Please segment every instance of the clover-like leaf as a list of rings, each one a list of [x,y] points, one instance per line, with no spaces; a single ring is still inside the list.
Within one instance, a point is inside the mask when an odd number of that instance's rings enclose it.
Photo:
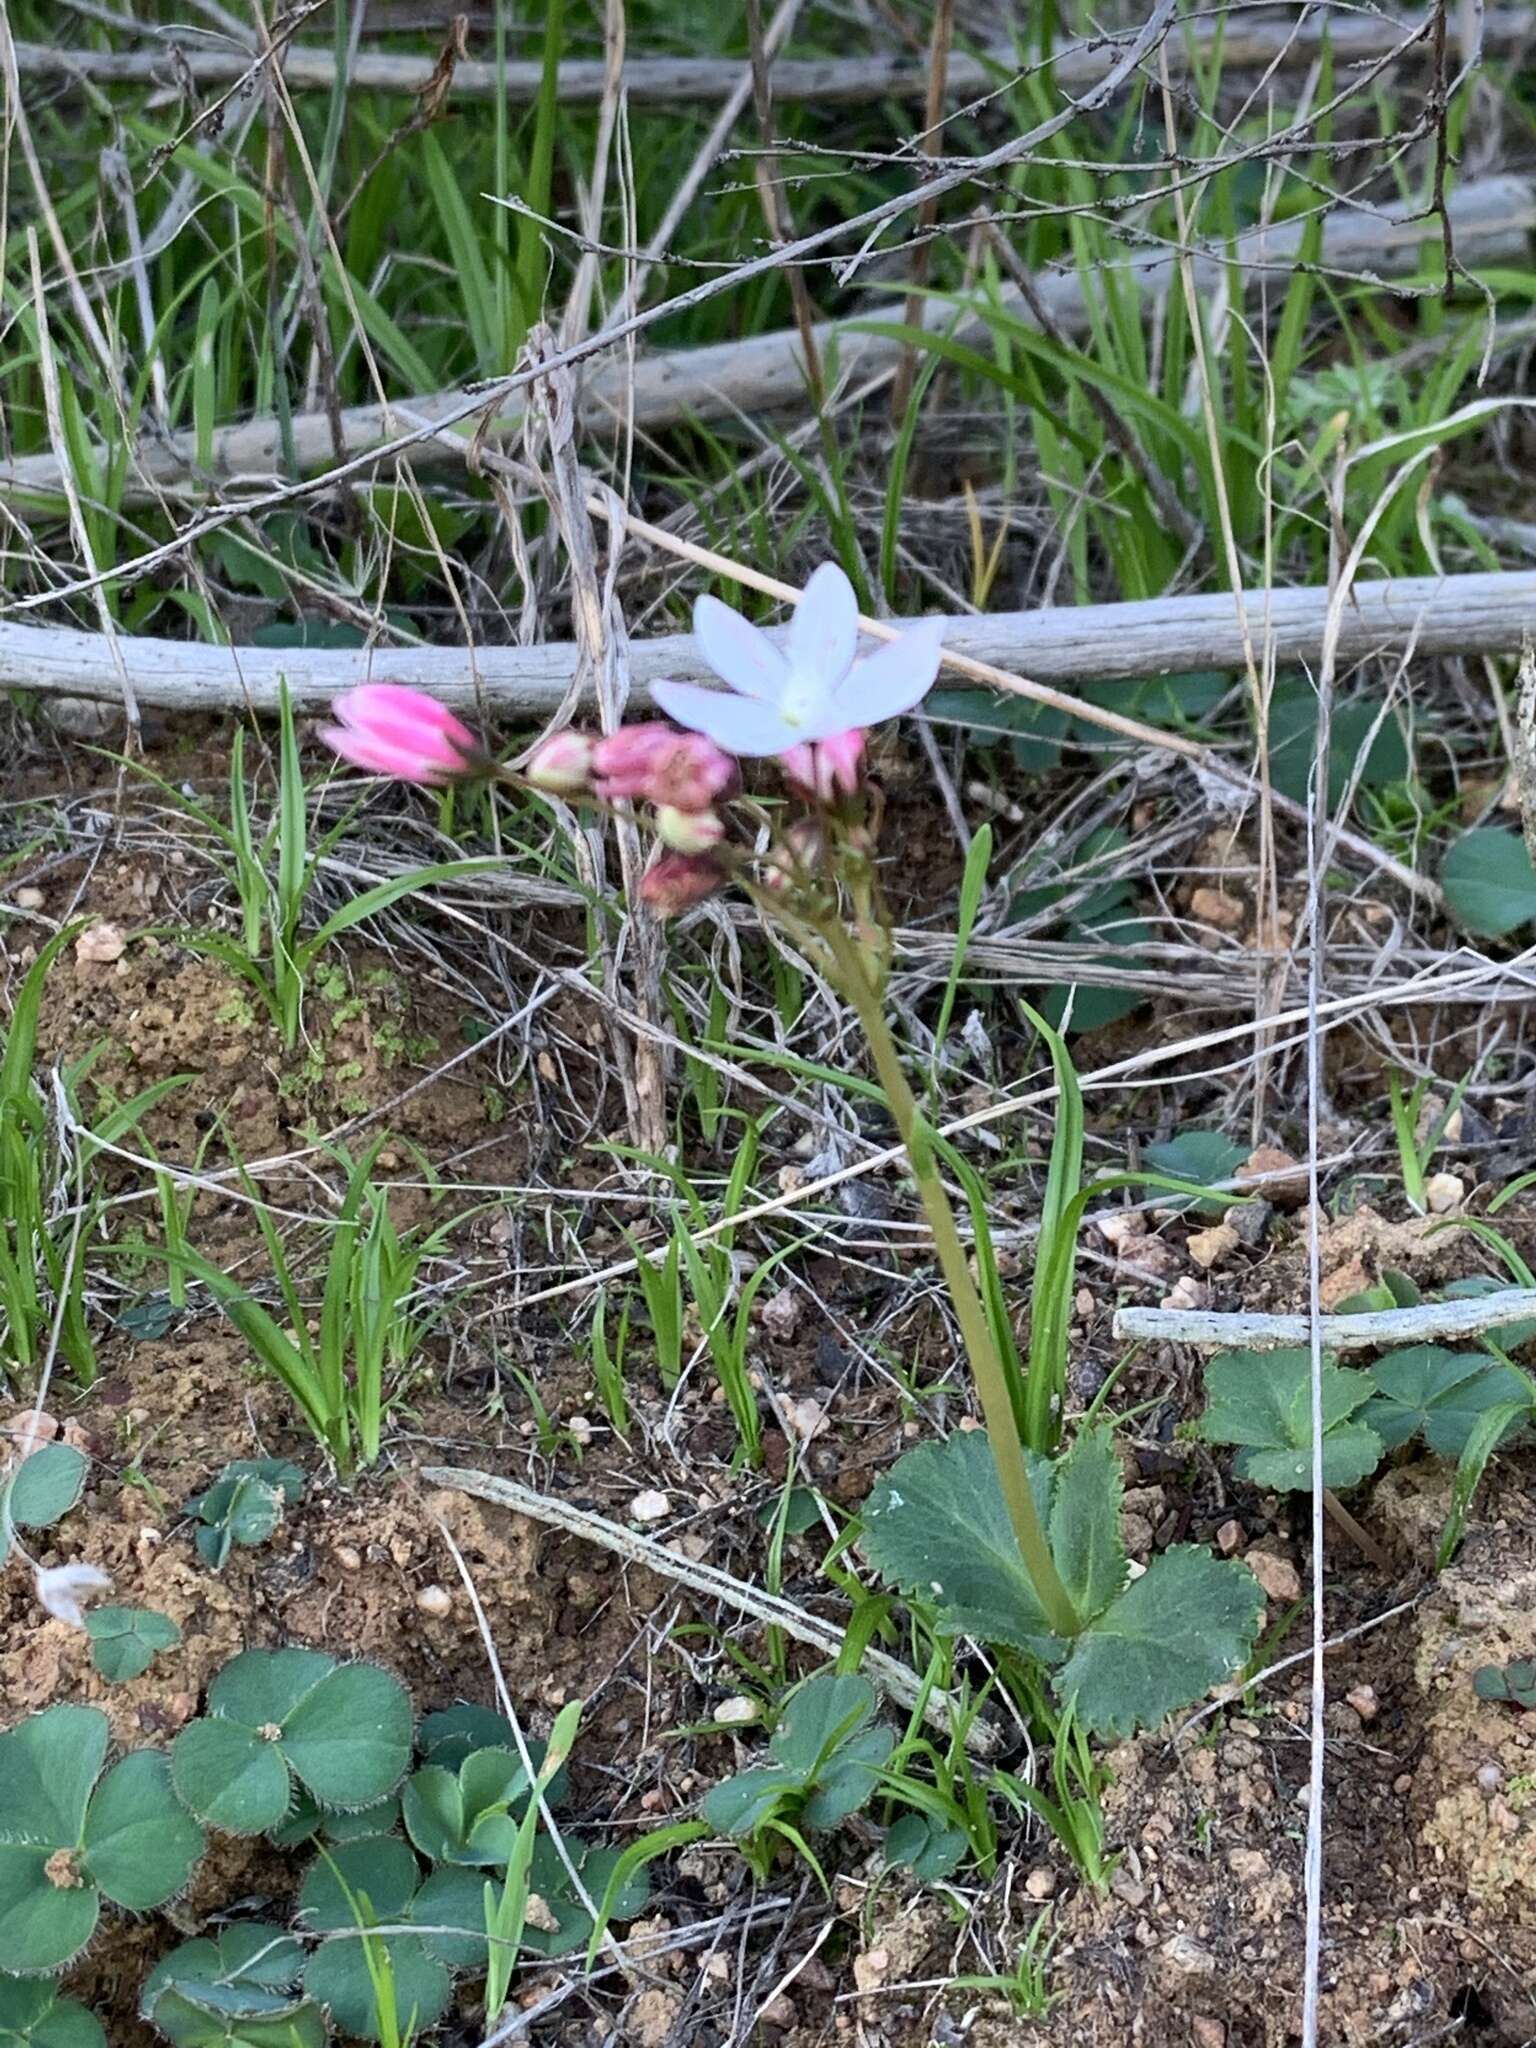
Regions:
[[[867,1803],[878,1785],[878,1774],[895,1744],[889,1729],[869,1726],[877,1699],[868,1681],[854,1674],[824,1672],[807,1679],[791,1696],[769,1747],[780,1766],[795,1773],[807,1797],[800,1815],[807,1827],[828,1829]]]
[[[1536,1658],[1514,1659],[1503,1667],[1490,1664],[1478,1668],[1473,1675],[1473,1688],[1478,1697],[1491,1701],[1512,1703],[1527,1711],[1536,1710]]]
[[[88,1611],[84,1623],[93,1644],[93,1661],[108,1683],[128,1682],[144,1674],[157,1652],[174,1647],[181,1639],[179,1626],[168,1616],[152,1609],[123,1606],[105,1606]]]
[[[361,1809],[388,1797],[403,1777],[412,1747],[413,1717],[408,1695],[393,1674],[367,1663],[340,1664],[320,1652],[289,1649],[243,1652],[226,1665],[209,1689],[208,1714],[182,1731],[172,1749],[172,1767],[178,1794],[198,1817],[239,1835],[278,1828],[289,1811],[292,1773],[322,1808]]]
[[[304,1958],[300,1944],[278,1927],[243,1922],[226,1928],[214,1939],[199,1939],[181,1945],[154,1967],[141,1990],[140,2013],[179,2048],[320,2048],[327,2034],[323,2014],[297,1989]]]
[[[107,1717],[95,1709],[60,1705],[42,1711],[0,1737],[0,1954],[9,1970],[24,1974],[55,1971],[74,1958],[94,1932],[103,1896],[138,1912],[160,1905],[183,1887],[204,1846],[203,1832],[187,1815],[172,1792],[162,1752],[134,1751],[101,1776],[108,1738]]]
[[[1308,1350],[1295,1348],[1263,1352],[1234,1350],[1212,1359],[1206,1370],[1207,1409],[1199,1427],[1207,1441],[1243,1446],[1234,1468],[1254,1484],[1279,1491],[1310,1490],[1312,1482],[1311,1361]],[[1374,1469],[1384,1452],[1380,1437],[1363,1423],[1351,1420],[1375,1390],[1368,1374],[1343,1370],[1326,1358],[1322,1363],[1323,1474],[1326,1487],[1352,1486]]]
[[[804,1792],[806,1782],[801,1771],[778,1764],[757,1766],[735,1774],[711,1788],[702,1802],[703,1817],[716,1832],[732,1836],[750,1835],[783,1804]]]
[[[73,2000],[60,1997],[56,1985],[46,1978],[22,1979],[0,1975],[0,2048],[107,2048],[106,2037],[99,2021],[85,2008]]]
[[[1143,1164],[1159,1173],[1199,1185],[1211,1186],[1233,1179],[1248,1157],[1248,1149],[1215,1130],[1192,1128],[1178,1132],[1169,1139],[1146,1144],[1142,1149]],[[1209,1200],[1190,1203],[1187,1199],[1169,1196],[1163,1206],[1177,1210],[1192,1207],[1205,1214],[1220,1214],[1232,1205],[1235,1195],[1225,1192]]]
[[[186,1509],[204,1525],[194,1532],[198,1552],[215,1571],[223,1568],[234,1545],[253,1546],[265,1541],[280,1521],[284,1505],[299,1500],[305,1483],[301,1469],[284,1459],[233,1461],[225,1465],[214,1485],[186,1502]]]
[[[487,1749],[470,1752],[456,1773],[436,1764],[425,1765],[406,1781],[400,1800],[405,1829],[418,1849],[434,1863],[458,1863],[483,1868],[504,1867],[514,1852],[518,1824],[527,1806],[531,1785],[520,1759],[508,1749]]]
[[[499,1894],[500,1880],[482,1871],[448,1865],[432,1872],[415,1896],[410,1913],[429,1952],[453,1970],[484,1971],[488,1955],[485,1897],[487,1882]],[[521,1938],[524,1950],[548,1957],[571,1953],[589,1943],[594,1926],[558,1850],[543,1833],[535,1841],[529,1864],[530,1914]],[[591,1900],[600,1907],[621,1861],[622,1851],[595,1846],[567,1832],[561,1842]],[[631,1869],[616,1887],[608,1909],[613,1920],[629,1920],[644,1909],[650,1895],[649,1879],[643,1867]]]
[[[1249,1660],[1263,1611],[1265,1596],[1248,1567],[1234,1560],[1219,1560],[1196,1546],[1176,1546],[1158,1556],[1076,1640],[1066,1663],[1053,1681],[1063,1698],[1075,1698],[1078,1717],[1087,1733],[1120,1738],[1200,1699],[1214,1685],[1228,1679]]]
[[[412,1918],[420,1870],[408,1845],[396,1837],[343,1843],[323,1853],[308,1873],[298,1899],[301,1922],[313,1932],[332,1935],[312,1955],[303,1976],[304,1991],[327,2011],[337,2031],[373,2042],[382,2038],[378,2003],[371,1966],[389,1975],[400,2029],[426,2030],[447,2006],[450,1984],[448,1968],[417,1933],[364,1935],[358,1929],[398,1925]]]
[[[946,1633],[965,1633],[1025,1650],[1048,1662],[1059,1661],[1063,1651],[1043,1613],[1018,1548],[985,1435],[966,1431],[906,1453],[875,1485],[865,1511],[862,1545],[872,1564],[889,1582],[934,1607]],[[1055,1474],[1049,1461],[1025,1453],[1030,1482],[1042,1520],[1048,1521]]]
[[[1530,1382],[1515,1368],[1497,1365],[1482,1353],[1460,1353],[1433,1345],[1419,1345],[1387,1354],[1369,1369],[1376,1394],[1363,1409],[1361,1420],[1376,1432],[1385,1447],[1392,1450],[1419,1433],[1435,1455],[1458,1458],[1480,1416],[1492,1407],[1531,1398]]]
[[[401,1820],[399,1796],[393,1795],[370,1806],[353,1811],[323,1808],[300,1786],[287,1816],[267,1833],[267,1838],[276,1848],[294,1848],[320,1835],[328,1844],[392,1834]]]

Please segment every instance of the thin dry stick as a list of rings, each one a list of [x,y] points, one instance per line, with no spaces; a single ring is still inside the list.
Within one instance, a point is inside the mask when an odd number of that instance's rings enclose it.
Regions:
[[[844,1632],[786,1599],[740,1581],[714,1567],[686,1559],[652,1539],[558,1498],[539,1494],[513,1481],[468,1468],[422,1467],[421,1477],[428,1483],[486,1501],[571,1533],[770,1627],[777,1627],[826,1655],[837,1657],[844,1647]],[[956,1702],[923,1686],[914,1673],[880,1650],[868,1648],[861,1665],[877,1688],[908,1710],[922,1704],[925,1722],[947,1734],[953,1731]],[[966,1735],[966,1747],[978,1755],[988,1755],[998,1746],[994,1730],[974,1719]]]
[[[1473,1336],[1536,1316],[1536,1289],[1509,1289],[1474,1298],[1421,1303],[1412,1307],[1344,1315],[1322,1315],[1319,1322],[1324,1350],[1332,1353]],[[1129,1305],[1116,1309],[1112,1329],[1116,1340],[1176,1342],[1203,1349],[1234,1347],[1261,1351],[1308,1343],[1314,1323],[1311,1315],[1164,1309]]]

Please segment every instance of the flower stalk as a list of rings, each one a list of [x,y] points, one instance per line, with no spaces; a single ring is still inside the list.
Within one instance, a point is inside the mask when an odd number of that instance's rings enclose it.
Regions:
[[[1083,1625],[1056,1567],[1032,1491],[1003,1367],[992,1337],[921,1111],[907,1080],[885,1013],[881,995],[857,940],[835,912],[817,924],[838,988],[856,1010],[902,1141],[933,1237],[939,1264],[952,1299],[973,1374],[1003,1497],[1024,1563],[1053,1632],[1066,1640],[1078,1635]]]

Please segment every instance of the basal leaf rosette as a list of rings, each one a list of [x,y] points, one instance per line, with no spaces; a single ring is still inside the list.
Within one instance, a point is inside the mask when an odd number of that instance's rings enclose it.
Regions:
[[[410,1760],[415,1719],[408,1695],[394,1674],[369,1663],[341,1663],[322,1652],[294,1648],[244,1651],[223,1668],[209,1688],[206,1715],[182,1730],[170,1754],[175,1791],[199,1820],[233,1834],[250,1835],[276,1828],[290,1812],[295,1782],[323,1809],[357,1810],[386,1798],[401,1782]]]
[[[877,1483],[866,1509],[863,1548],[883,1577],[931,1610],[941,1631],[1024,1650],[1051,1669],[1058,1696],[1075,1700],[1079,1722],[1090,1733],[1121,1738],[1191,1703],[1242,1668],[1251,1653],[1264,1606],[1262,1591],[1246,1566],[1190,1545],[1170,1549],[1133,1580],[1118,1531],[1122,1479],[1108,1434],[1088,1429],[1055,1461],[1025,1454],[1030,1483],[1057,1567],[1084,1626],[1071,1640],[1051,1631],[1015,1541],[987,1439],[979,1432],[961,1432],[908,1453]]]
[[[149,1912],[181,1892],[205,1847],[204,1831],[181,1806],[172,1789],[167,1758],[160,1751],[133,1751],[104,1771],[109,1737],[108,1718],[97,1709],[61,1704],[34,1715],[0,1737],[0,1954],[7,1970],[21,1976],[57,1971],[79,1954],[95,1930],[103,1898],[134,1912]]]

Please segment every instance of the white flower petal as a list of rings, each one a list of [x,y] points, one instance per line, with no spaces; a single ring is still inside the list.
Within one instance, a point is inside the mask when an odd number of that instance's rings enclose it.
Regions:
[[[79,1563],[37,1570],[35,1574],[36,1598],[49,1614],[77,1628],[85,1627],[81,1602],[92,1593],[111,1590],[112,1580],[107,1573],[96,1566]]]
[[[942,640],[947,622],[941,618],[921,621],[859,663],[832,699],[828,711],[838,722],[816,737],[826,737],[838,730],[867,728],[912,709],[930,689],[938,673]]]
[[[839,566],[832,562],[822,564],[809,579],[792,615],[787,641],[788,660],[798,682],[822,692],[833,689],[845,679],[856,653],[858,629],[857,599],[850,580]]]
[[[706,661],[731,688],[752,698],[777,703],[789,681],[790,666],[776,645],[756,626],[712,595],[702,595],[696,600],[693,618],[694,633]]]
[[[704,734],[731,754],[754,757],[772,755],[783,751],[805,735],[785,720],[772,705],[759,700],[677,681],[660,681],[652,684],[651,695],[656,706],[682,727]]]

